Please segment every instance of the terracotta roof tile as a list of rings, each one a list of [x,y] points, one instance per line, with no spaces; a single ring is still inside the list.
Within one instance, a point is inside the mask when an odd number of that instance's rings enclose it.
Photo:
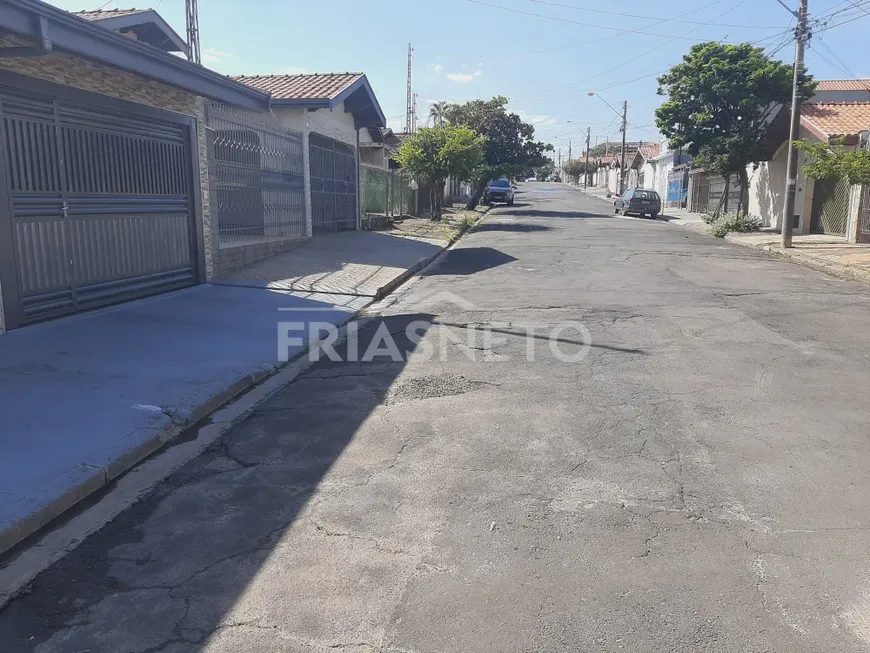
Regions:
[[[848,80],[820,80],[817,85],[816,90],[819,91],[866,91],[870,90],[870,79],[852,79]]]
[[[656,143],[649,143],[641,146],[639,150],[644,159],[648,160],[649,159],[657,157],[660,153],[660,144]]]
[[[72,12],[70,12],[79,17],[88,20],[96,20],[119,17],[134,14],[147,12],[152,10],[148,8],[141,9],[133,8],[128,9],[91,10]]]
[[[837,136],[854,135],[861,131],[870,129],[870,102],[844,102],[840,103],[813,103],[803,105],[801,113],[801,121],[803,125],[818,135],[823,135],[828,137]]]
[[[340,95],[342,91],[362,77],[363,73],[348,73],[336,73],[292,75],[236,76],[235,80],[250,86],[269,92],[276,99],[298,99],[331,100]]]

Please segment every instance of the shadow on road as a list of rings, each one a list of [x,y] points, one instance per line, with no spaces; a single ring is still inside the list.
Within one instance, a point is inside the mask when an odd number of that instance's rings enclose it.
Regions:
[[[78,548],[36,578],[28,592],[0,610],[0,641],[4,653],[83,651],[113,653],[136,650],[197,652],[220,627],[244,593],[277,571],[264,571],[290,528],[319,528],[316,523],[298,519],[322,480],[387,393],[406,363],[384,353],[369,362],[333,362],[324,358],[260,406],[199,457],[184,466]],[[401,352],[413,352],[419,340],[407,338],[406,326],[420,320],[416,334],[423,336],[434,316],[418,313],[374,320],[359,330],[359,359],[372,343],[383,344],[375,335],[384,324]],[[317,559],[302,551],[294,552],[287,573],[304,576]],[[304,608],[306,588],[301,594],[281,596],[280,601]],[[345,473],[361,484],[372,471],[365,467]],[[381,456],[395,457],[401,442],[385,443]],[[347,345],[334,348],[347,361]]]
[[[610,218],[610,214],[600,213],[591,213],[580,211],[557,211],[532,209],[530,210],[518,211],[515,215],[520,218],[525,217],[554,218],[571,219],[594,218]]]
[[[490,247],[467,247],[449,250],[437,265],[423,273],[426,276],[451,275],[470,275],[516,261],[516,258]]]
[[[521,224],[501,223],[485,223],[476,229],[476,231],[487,232],[532,232],[551,231],[552,227],[544,225]]]

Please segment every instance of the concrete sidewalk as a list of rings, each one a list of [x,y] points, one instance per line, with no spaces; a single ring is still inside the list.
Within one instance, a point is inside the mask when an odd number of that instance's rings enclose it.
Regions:
[[[269,376],[283,365],[278,356],[278,322],[322,322],[339,325],[438,255],[448,244],[447,240],[429,242],[369,232],[350,232],[313,238],[305,247],[264,261],[215,283],[9,332],[0,337],[0,412],[4,419],[0,440],[0,552],[5,551],[161,447],[228,400]],[[290,358],[308,346],[306,342],[289,350]]]
[[[375,298],[381,297],[395,285],[396,281],[417,270],[439,252],[448,243],[438,239],[408,238],[375,231],[347,231],[333,234],[319,235],[298,249],[264,260],[248,267],[233,271],[216,280],[215,284],[263,288],[276,290],[353,295]]]

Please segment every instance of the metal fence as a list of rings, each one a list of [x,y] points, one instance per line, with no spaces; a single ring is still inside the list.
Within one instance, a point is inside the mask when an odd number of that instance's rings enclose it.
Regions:
[[[306,236],[303,143],[302,133],[283,127],[274,116],[213,102],[208,112],[208,126],[213,131],[215,199],[213,209],[217,217],[216,223],[221,246],[235,245]]]
[[[834,179],[832,180],[816,180],[814,188],[810,232],[815,233],[833,235],[845,235],[846,230],[850,192],[851,187],[845,179]]]
[[[870,185],[864,185],[861,190],[861,195],[858,218],[857,243],[870,243]]]
[[[398,170],[388,170],[364,165],[360,165],[360,187],[361,209],[363,215],[380,215],[390,217],[415,214],[415,195],[410,186],[410,180],[405,172]]]
[[[723,195],[726,191],[726,179],[717,175],[709,175],[705,173],[699,173],[694,175],[690,210],[694,212],[713,214],[720,206],[722,211],[726,211],[726,205],[722,203]],[[741,190],[739,182],[736,177],[732,176],[730,185],[727,190],[728,195],[727,204],[727,211],[732,212],[737,211],[740,201]]]

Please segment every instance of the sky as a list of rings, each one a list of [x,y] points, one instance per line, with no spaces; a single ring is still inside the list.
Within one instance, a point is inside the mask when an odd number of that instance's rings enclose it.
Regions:
[[[402,130],[405,120],[408,42],[413,44],[413,89],[418,95],[418,123],[425,122],[432,101],[459,102],[502,95],[510,99],[510,108],[535,126],[538,139],[551,143],[566,158],[570,146],[575,157],[582,149],[587,127],[591,128],[592,142],[618,141],[621,103],[629,101],[627,140],[658,141],[653,112],[663,99],[657,95],[656,77],[680,60],[693,43],[711,40],[756,43],[787,63],[793,62],[792,15],[776,0],[624,0],[619,3],[588,0],[199,0],[200,34],[203,64],[224,74],[281,74],[358,71],[367,75],[390,126]],[[807,54],[807,66],[816,79],[870,78],[870,59],[866,42],[870,19],[870,0],[809,0],[810,18],[817,21]],[[184,38],[184,0],[150,0],[150,4]],[[68,10],[127,8],[135,4],[129,0],[52,0],[52,4]],[[798,0],[781,0],[795,9]]]

